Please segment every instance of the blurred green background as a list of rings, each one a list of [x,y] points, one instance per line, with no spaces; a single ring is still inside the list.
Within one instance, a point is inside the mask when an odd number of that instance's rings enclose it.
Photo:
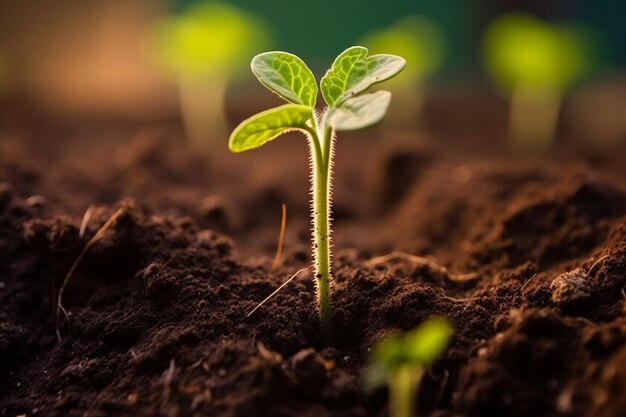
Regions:
[[[574,20],[586,22],[601,28],[614,46],[614,64],[622,65],[626,64],[626,1],[620,0],[442,0],[404,0],[382,1],[348,0],[319,0],[315,1],[277,0],[266,1],[250,0],[230,0],[229,2],[255,14],[264,19],[275,34],[274,48],[296,52],[306,61],[319,68],[325,68],[338,52],[355,43],[371,30],[387,27],[407,15],[423,15],[429,17],[441,27],[445,34],[448,50],[442,71],[443,75],[460,76],[481,72],[480,55],[476,53],[482,32],[487,24],[499,14],[511,11],[525,11],[547,20]],[[171,4],[171,10],[177,12],[186,8],[194,0],[180,0]]]
[[[398,117],[397,124],[414,130],[428,124],[441,135],[451,126],[480,134],[481,120],[497,126],[505,124],[510,91],[503,91],[492,71],[485,66],[484,34],[493,21],[509,12],[526,13],[550,26],[576,23],[592,29],[595,39],[586,57],[590,70],[553,95],[555,118],[561,118],[561,102],[569,130],[591,136],[623,137],[626,127],[626,0],[325,0],[311,1],[283,0],[222,0],[226,5],[244,17],[237,23],[213,12],[195,20],[189,16],[198,0],[54,0],[0,1],[0,106],[6,120],[16,120],[15,114],[24,108],[57,120],[79,117],[125,120],[173,120],[184,125],[189,136],[198,136],[201,143],[210,132],[215,136],[226,136],[229,126],[268,104],[274,98],[256,83],[248,67],[254,53],[278,48],[302,56],[319,78],[339,52],[369,36],[397,29],[400,21],[431,21],[441,36],[443,49],[426,75],[415,75],[414,83],[388,85],[394,92]],[[406,71],[418,69],[420,56],[430,56],[415,49]],[[159,25],[183,20],[192,25],[175,23],[155,37]],[[381,41],[377,52],[402,53]],[[482,113],[473,114],[458,109],[479,109]]]

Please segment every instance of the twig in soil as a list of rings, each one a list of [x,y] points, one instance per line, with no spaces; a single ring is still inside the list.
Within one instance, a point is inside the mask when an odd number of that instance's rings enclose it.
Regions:
[[[94,205],[90,205],[87,209],[84,215],[80,226],[79,233],[79,238],[81,238],[82,239],[84,235],[89,222],[91,219],[95,210],[95,206]]]
[[[587,275],[591,275],[594,269],[600,262],[610,256],[607,254],[598,259],[589,269],[587,273]]]
[[[388,254],[372,258],[364,263],[366,266],[370,267],[396,260],[403,260],[415,264],[427,266],[429,268],[445,275],[450,281],[459,282],[463,282],[473,280],[478,278],[478,273],[457,274],[453,274],[446,268],[426,258],[399,251],[395,251]]]
[[[271,273],[273,271],[278,267],[281,260],[282,250],[286,225],[286,217],[287,213],[286,204],[283,203],[281,206],[281,211],[282,215],[281,219],[281,223],[278,240],[276,252],[270,270]]]
[[[71,326],[69,316],[64,308],[62,304],[62,299],[64,291],[69,283],[70,280],[81,261],[90,248],[94,246],[97,241],[101,239],[103,235],[126,210],[122,207],[117,210],[86,244],[74,262],[64,279],[57,295],[56,316],[55,322],[57,339],[60,341],[62,340],[60,329],[59,311],[63,313],[68,323],[70,330],[71,335]]]
[[[313,266],[308,266],[310,267],[306,267],[299,270],[295,273],[286,281],[282,284],[274,291],[262,301],[252,310],[248,313],[246,317],[250,317],[253,313],[265,303],[278,293],[278,292],[290,282],[298,275],[302,272],[306,270],[308,270]]]
[[[536,273],[524,283],[520,290],[520,292],[524,292],[523,291],[530,282],[534,280],[534,278],[538,276],[538,274]]]

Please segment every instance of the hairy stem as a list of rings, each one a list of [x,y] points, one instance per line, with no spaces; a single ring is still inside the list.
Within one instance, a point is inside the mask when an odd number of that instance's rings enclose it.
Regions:
[[[329,341],[332,335],[332,321],[330,292],[331,270],[330,229],[330,185],[333,150],[332,130],[324,125],[316,132],[312,132],[310,143],[313,173],[312,178],[312,201],[313,227],[312,234],[314,263],[318,302],[322,334],[325,340]]]

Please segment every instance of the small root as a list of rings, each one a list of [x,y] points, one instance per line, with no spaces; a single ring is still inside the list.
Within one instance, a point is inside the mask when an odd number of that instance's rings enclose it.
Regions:
[[[283,203],[281,206],[281,214],[282,212],[280,229],[278,239],[276,252],[271,266],[270,271],[271,272],[277,269],[280,264],[281,260],[282,252],[284,237],[286,226],[286,221],[287,211],[286,204]]]
[[[92,247],[101,239],[104,234],[126,210],[123,206],[117,210],[86,244],[74,262],[64,279],[57,295],[56,312],[56,318],[55,322],[56,328],[56,334],[59,341],[62,339],[60,329],[60,313],[63,313],[71,330],[71,324],[67,313],[62,304],[62,300],[63,294],[73,275],[79,264],[88,251]],[[83,223],[86,229],[86,220],[87,214],[90,210],[88,209],[83,219]],[[91,217],[92,213],[90,213],[89,218]],[[82,230],[83,225],[81,225]]]
[[[246,315],[246,317],[250,317],[254,312],[273,297],[289,283],[298,275],[302,272],[311,268],[311,266],[307,267],[299,270],[295,273],[287,280],[282,284],[274,291],[262,301],[252,310]]]
[[[386,255],[375,257],[370,259],[364,263],[367,267],[371,267],[389,262],[391,261],[400,260],[419,265],[423,265],[446,276],[447,279],[454,282],[465,282],[477,279],[478,275],[477,273],[457,274],[452,273],[446,268],[426,258],[410,254],[400,251],[395,251]]]

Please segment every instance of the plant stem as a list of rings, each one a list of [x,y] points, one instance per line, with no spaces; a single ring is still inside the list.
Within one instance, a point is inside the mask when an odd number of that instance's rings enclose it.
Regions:
[[[224,101],[227,84],[225,78],[219,77],[209,80],[205,78],[181,77],[179,86],[181,114],[185,130],[194,149],[198,151],[207,151],[216,148],[217,144],[222,144],[222,138],[227,136],[227,128]]]
[[[390,415],[394,417],[414,417],[415,404],[414,403],[415,388],[422,375],[422,369],[415,366],[403,365],[393,374],[389,378],[390,400],[389,398],[390,410]]]
[[[545,154],[553,144],[558,122],[561,100],[561,96],[558,91],[542,88],[538,88],[519,86],[512,92],[509,114],[509,139],[512,150],[517,154]]]
[[[326,342],[329,342],[332,336],[332,320],[330,294],[331,266],[330,233],[330,186],[333,150],[333,131],[324,124],[318,129],[311,132],[310,145],[313,172],[312,179],[312,200],[313,228],[312,233],[315,273],[320,320],[322,334]]]

